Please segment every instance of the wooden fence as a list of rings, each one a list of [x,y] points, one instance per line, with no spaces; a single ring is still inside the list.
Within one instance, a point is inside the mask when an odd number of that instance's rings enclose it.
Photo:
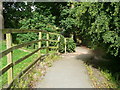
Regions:
[[[13,83],[15,79],[14,77],[13,79],[13,66],[17,65],[18,64],[26,59],[37,52],[38,52],[38,56],[39,56],[36,60],[25,69],[21,72],[20,73],[16,78],[19,77],[19,78],[24,74],[35,64],[40,60],[45,58],[42,57],[49,55],[49,48],[53,48],[57,49],[57,53],[58,51],[59,44],[60,38],[60,34],[54,33],[49,32],[41,30],[26,30],[22,29],[24,30],[20,29],[3,29],[2,32],[4,34],[6,34],[6,43],[7,49],[1,52],[0,54],[0,58],[2,58],[2,57],[7,55],[7,65],[0,70],[0,76],[4,74],[4,73],[8,71],[8,86],[11,86]],[[24,43],[14,46],[12,46],[12,33],[27,33],[29,32],[40,33],[38,34],[39,38],[38,40]],[[21,58],[14,62],[13,61],[13,50],[15,50],[22,47],[33,44],[34,43],[38,43],[38,49]],[[57,36],[57,40],[51,40],[49,39],[49,35],[52,35],[50,34],[55,35]],[[55,47],[49,46],[49,42],[56,42],[57,44],[57,46]],[[42,49],[46,49],[46,53],[45,55],[41,55],[40,50]],[[46,37],[47,37],[46,39],[42,39],[42,33],[46,33]],[[45,41],[46,41],[46,47],[42,47],[42,43],[40,42]],[[66,38],[64,38],[65,48],[65,54],[66,52]]]

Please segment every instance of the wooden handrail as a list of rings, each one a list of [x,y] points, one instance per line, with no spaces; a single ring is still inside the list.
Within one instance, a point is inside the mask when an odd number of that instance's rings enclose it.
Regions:
[[[47,47],[43,47],[41,48],[40,48],[36,50],[25,56],[17,60],[16,62],[12,63],[11,63],[7,65],[2,69],[0,71],[0,76],[3,74],[9,69],[14,66],[18,64],[32,55],[41,49],[49,48]]]
[[[59,35],[61,34],[49,32],[49,34],[55,35]]]
[[[21,29],[2,29],[2,33],[4,34],[11,33],[26,33],[30,32],[37,33],[39,32],[50,33],[44,30],[33,30]]]
[[[0,53],[0,58],[1,58],[6,55],[10,52],[17,49],[22,47],[25,46],[35,43],[42,41],[46,41],[55,42],[60,42],[56,40],[50,40],[42,39],[40,40],[32,41],[25,43],[17,45],[5,50],[4,51]]]
[[[9,69],[13,66],[13,63],[11,63],[5,66],[5,67],[0,70],[0,76],[3,74]]]
[[[11,56],[11,57],[7,57],[8,62],[9,60],[8,64],[9,65],[7,65],[0,70],[0,76],[4,74],[5,72],[9,71],[8,74],[8,78],[10,77],[12,79],[8,79],[8,81],[9,86],[12,85],[13,81],[14,83],[15,77],[13,80],[13,72],[12,68],[13,69],[12,67],[18,64],[23,61],[37,52],[38,52],[38,54],[39,58],[38,58],[31,64],[25,69],[21,72],[20,73],[18,77],[20,77],[24,74],[37,62],[44,56],[50,55],[49,54],[49,48],[53,49],[57,49],[57,53],[58,51],[59,45],[58,45],[60,41],[60,37],[61,35],[56,33],[48,32],[44,30],[33,30],[17,29],[2,29],[2,33],[5,34],[6,34],[7,40],[8,41],[10,40],[10,42],[8,42],[8,43],[9,45],[11,41],[12,42],[12,41],[13,40],[8,37],[9,35],[12,39],[12,35],[11,33],[26,33],[30,32],[37,33],[39,34],[38,38],[39,36],[39,40],[32,41],[24,43],[14,46],[6,47],[8,48],[0,53],[0,58],[1,58],[6,55],[9,56],[7,55]],[[14,62],[12,61],[12,56],[13,52],[12,54],[13,50],[15,50],[21,48],[25,46],[33,44],[34,43],[38,43],[38,49],[36,49],[36,50],[21,58]],[[48,35],[55,35],[57,36],[57,40],[52,40],[48,39],[51,37]],[[48,53],[44,55],[40,55],[40,52],[37,51],[40,51],[42,49],[46,49],[46,53]],[[49,46],[49,42],[56,42],[57,46]],[[47,39],[42,39],[42,33],[46,33]],[[46,47],[41,47],[42,45],[41,41],[42,43],[42,41],[46,41]],[[65,53],[66,51],[66,39],[64,39],[65,41]]]
[[[51,42],[60,42],[57,40],[48,40]]]
[[[25,46],[35,43],[42,41],[48,41],[50,40],[42,39],[40,40],[32,41],[25,43],[17,45],[5,50],[4,51],[0,53],[0,58],[1,58],[6,55],[10,52],[14,50],[22,47]]]
[[[50,46],[49,48],[54,48],[52,49],[57,48],[59,47],[54,47]]]
[[[38,49],[25,56],[17,60],[13,65],[14,65],[18,64],[32,55],[38,51],[42,49],[49,48],[47,47],[41,47],[43,48],[38,48]]]
[[[49,55],[50,54],[46,54],[44,55],[43,55],[38,58],[26,68],[21,72],[20,72],[18,76],[16,76],[13,80],[8,86],[7,88],[11,88],[12,85],[14,81],[18,78],[19,78],[24,74],[34,65],[40,60],[44,60],[44,57]]]

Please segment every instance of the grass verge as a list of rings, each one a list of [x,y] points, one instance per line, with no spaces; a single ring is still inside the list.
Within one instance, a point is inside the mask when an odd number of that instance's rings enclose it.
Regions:
[[[42,79],[42,78],[46,73],[47,68],[51,67],[53,62],[57,60],[59,60],[60,57],[57,55],[52,54],[48,56],[42,61],[43,62],[39,61],[24,75],[25,76],[21,76],[23,77],[17,80],[16,81],[12,88],[35,88],[35,86],[36,82],[37,82]]]
[[[116,74],[111,72],[107,67],[103,69],[102,65],[100,68],[100,66],[96,68],[95,66],[88,64],[85,63],[85,65],[88,71],[88,73],[93,83],[94,88],[120,88],[120,82],[119,77],[120,73],[118,72],[116,72]],[[113,66],[108,66],[112,68],[113,68],[114,65],[113,63]],[[109,63],[110,65],[110,60]],[[107,62],[106,64],[108,64]]]
[[[36,58],[38,56],[34,54],[35,55],[33,55],[30,57],[26,59],[25,60],[18,64],[13,67],[13,77],[17,76],[23,69],[31,63],[33,62],[33,58]],[[18,59],[30,53],[26,52],[16,49],[18,50],[14,50],[13,53],[14,54],[13,57],[13,62],[17,61]],[[0,87],[1,85],[0,89],[1,88],[5,85],[7,84],[7,72],[5,73],[1,76],[2,79],[0,81]],[[7,65],[7,58],[5,55],[0,61],[0,63],[1,67],[0,68],[4,68],[3,67]],[[1,46],[0,51],[2,51],[6,49],[5,41],[4,43],[3,41],[2,45],[0,45]]]
[[[34,58],[37,58],[38,56],[39,55],[35,54],[31,56],[20,63],[14,66],[13,69],[13,76],[15,77],[24,69],[34,61]],[[32,50],[28,49],[24,51],[25,50],[21,50],[17,49],[18,50],[14,50],[13,53],[13,62],[17,61],[18,59],[23,57],[33,51],[35,50]],[[7,85],[7,72],[5,73],[1,76],[0,77],[0,88],[1,88],[6,85]],[[5,55],[0,61],[0,69],[7,65],[7,58]],[[6,49],[6,45],[4,40],[1,44],[0,42],[0,47],[1,45],[0,50],[1,51],[2,51]],[[45,54],[46,52],[46,50],[41,50],[41,54]],[[53,53],[57,51],[55,51],[50,51],[50,53]],[[29,52],[26,51],[29,50]]]

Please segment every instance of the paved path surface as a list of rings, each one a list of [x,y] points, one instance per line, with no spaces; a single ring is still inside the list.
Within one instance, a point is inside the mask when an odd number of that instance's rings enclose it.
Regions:
[[[78,54],[85,54],[89,52],[90,51],[84,48],[77,47],[76,50],[78,52],[74,53],[68,54],[61,56],[63,57],[62,60],[61,60],[54,62],[53,66],[50,68],[48,70],[43,80],[42,81],[37,83],[35,87],[38,88],[92,88],[92,84],[90,80],[86,69],[84,65],[82,60],[78,60],[76,57],[80,55]]]

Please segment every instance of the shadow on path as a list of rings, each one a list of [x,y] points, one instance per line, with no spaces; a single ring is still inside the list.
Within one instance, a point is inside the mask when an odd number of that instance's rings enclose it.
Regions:
[[[119,60],[115,60],[111,59],[113,58],[109,59],[104,58],[99,54],[94,53],[92,50],[86,48],[88,51],[86,53],[82,53],[82,54],[76,56],[77,61],[78,60],[81,60],[88,65],[90,65],[95,68],[98,69],[100,69],[107,72],[111,73],[111,75],[112,75],[114,80],[120,81],[120,61]]]

